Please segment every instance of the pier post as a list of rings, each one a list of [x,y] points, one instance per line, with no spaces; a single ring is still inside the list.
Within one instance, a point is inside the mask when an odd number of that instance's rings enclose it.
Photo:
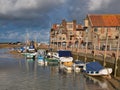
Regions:
[[[116,77],[118,66],[119,53],[119,49],[120,43],[119,44],[120,40],[120,31],[118,27],[119,33],[117,44],[117,48],[115,61],[115,66],[114,70],[115,68],[114,73],[114,77]]]
[[[103,66],[106,66],[106,54],[107,50],[108,38],[108,29],[107,27],[106,35],[105,48],[103,61]]]

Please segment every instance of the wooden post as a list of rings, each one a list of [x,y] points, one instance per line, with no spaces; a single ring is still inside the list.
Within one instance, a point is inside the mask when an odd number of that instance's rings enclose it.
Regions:
[[[108,29],[107,27],[106,37],[105,48],[104,55],[103,66],[106,66],[106,54],[107,50],[108,38]]]
[[[116,55],[115,64],[114,77],[116,77],[117,70],[118,68],[118,64],[119,54],[119,50],[120,42],[119,44],[120,40],[120,30],[118,29],[119,30],[119,34],[117,44],[117,48]]]
[[[87,59],[87,55],[88,43],[88,32],[86,28],[86,45],[85,54],[85,58],[84,62],[86,63]]]
[[[93,62],[95,62],[95,49],[96,51],[95,46],[96,46],[94,42],[94,47],[93,58]]]
[[[78,45],[77,56],[77,61],[79,59],[79,55],[80,45],[80,40],[78,41]]]

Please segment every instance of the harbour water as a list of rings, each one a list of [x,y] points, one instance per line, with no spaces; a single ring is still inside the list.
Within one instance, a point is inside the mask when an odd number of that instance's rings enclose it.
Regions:
[[[76,73],[74,72],[70,73],[60,72],[59,67],[58,65],[52,65],[42,66],[37,63],[37,60],[27,60],[23,57],[17,57],[16,59],[15,55],[14,55],[7,53],[7,49],[0,49],[0,90],[92,90],[115,90],[107,80],[103,78],[97,78],[85,76],[82,72]]]

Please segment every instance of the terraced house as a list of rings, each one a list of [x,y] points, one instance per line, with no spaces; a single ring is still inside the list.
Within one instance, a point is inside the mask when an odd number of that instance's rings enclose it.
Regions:
[[[84,30],[82,26],[82,25],[76,23],[76,20],[70,21],[72,22],[67,22],[66,20],[62,20],[62,23],[60,24],[53,24],[50,32],[50,46],[53,47],[53,46],[57,48],[69,48],[81,46],[80,45],[83,39],[84,34]]]
[[[94,46],[98,48],[99,49],[104,47],[105,44],[106,46],[106,43],[110,50],[111,49],[116,48],[117,46],[119,36],[120,28],[120,14],[91,14],[87,15],[87,16],[84,21],[84,25],[85,23],[84,28],[85,26],[88,33],[88,42],[90,43],[89,46]]]

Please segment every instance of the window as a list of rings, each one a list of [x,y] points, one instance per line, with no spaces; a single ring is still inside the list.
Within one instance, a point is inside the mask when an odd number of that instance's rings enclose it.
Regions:
[[[72,40],[72,36],[70,36],[70,40]]]
[[[61,40],[61,37],[59,37],[59,40]]]
[[[65,40],[65,38],[62,39]]]
[[[59,34],[62,34],[62,30],[59,30]]]
[[[97,32],[99,30],[96,28],[94,28],[94,32]]]
[[[116,27],[116,30],[119,30],[120,27]]]
[[[67,28],[73,28],[73,24],[69,24],[68,23]]]

